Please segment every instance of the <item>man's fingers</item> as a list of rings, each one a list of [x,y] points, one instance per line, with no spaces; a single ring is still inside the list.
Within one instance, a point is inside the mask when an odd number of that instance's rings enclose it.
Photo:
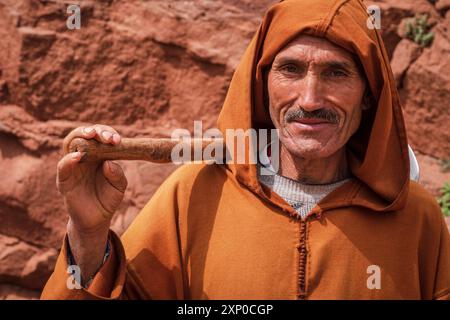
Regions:
[[[119,165],[110,161],[105,161],[102,166],[102,174],[98,174],[97,179],[97,191],[100,202],[105,210],[111,213],[115,212],[120,204],[123,198],[125,190],[127,186],[127,181],[122,169]]]
[[[121,192],[124,193],[127,186],[127,180],[123,171],[121,167],[117,163],[110,161],[105,161],[103,164],[103,174],[108,182],[114,187]]]
[[[75,152],[73,153],[69,153],[62,158],[58,163],[57,168],[57,173],[56,182],[58,190],[62,193],[65,193],[69,183],[71,179],[73,167],[79,162],[83,154],[79,152]]]
[[[71,131],[65,138],[63,142],[63,150],[65,154],[69,153],[69,146],[71,141],[75,138],[80,137],[86,139],[94,139],[102,143],[109,144],[119,144],[121,140],[121,136],[116,130],[111,127],[104,125],[97,124],[91,126],[83,127],[79,127]]]
[[[94,131],[92,127],[91,129],[93,130],[85,130],[85,129],[90,127],[78,127],[70,132],[64,139],[63,142],[63,148],[64,154],[70,153],[69,152],[69,146],[71,141],[75,138],[79,137],[87,139],[91,139],[96,136],[95,135],[95,129]]]
[[[120,143],[121,138],[117,131],[111,127],[109,126],[97,124],[92,127],[95,131],[96,133],[94,137],[97,141],[107,144],[116,144]]]

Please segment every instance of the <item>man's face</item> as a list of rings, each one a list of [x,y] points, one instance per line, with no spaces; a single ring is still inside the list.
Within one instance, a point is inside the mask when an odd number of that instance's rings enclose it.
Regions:
[[[353,58],[352,54],[325,39],[305,35],[301,35],[291,42],[277,54],[267,77],[267,85],[270,107],[270,115],[275,128],[279,129],[279,136],[282,144],[292,155],[309,159],[324,158],[333,154],[344,146],[354,132],[358,129],[361,119],[361,110],[362,100],[365,89],[365,79],[359,70]]]

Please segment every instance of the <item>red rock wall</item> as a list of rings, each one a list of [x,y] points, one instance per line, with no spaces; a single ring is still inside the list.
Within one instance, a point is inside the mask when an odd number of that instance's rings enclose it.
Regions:
[[[88,123],[102,123],[112,125],[124,136],[169,136],[173,128],[185,128],[193,130],[193,120],[203,120],[204,129],[214,126],[233,71],[257,27],[264,9],[274,1],[230,0],[162,1],[114,0],[81,1],[81,30],[68,30],[66,26],[66,1],[0,0],[0,299],[36,298],[52,270],[65,229],[67,219],[62,200],[55,187],[55,170],[63,137],[74,127]],[[425,0],[395,1],[375,1],[381,7],[383,33],[401,91],[411,144],[420,154],[423,182],[434,193],[450,176],[440,171],[439,159],[449,158],[450,131],[447,126],[450,116],[447,110],[450,92],[449,29],[448,1],[439,0],[436,6]],[[127,227],[158,186],[173,169],[174,165],[158,165],[142,162],[123,162],[129,183],[124,202],[114,220],[114,229],[120,233]],[[435,21],[436,40],[428,49],[417,48],[412,42],[402,39],[399,29],[405,17],[413,16],[416,11],[429,12]]]

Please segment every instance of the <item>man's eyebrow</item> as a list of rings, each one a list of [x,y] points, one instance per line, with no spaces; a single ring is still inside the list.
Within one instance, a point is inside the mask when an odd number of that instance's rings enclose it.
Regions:
[[[329,67],[339,69],[357,69],[357,68],[356,64],[350,62],[344,61],[325,61],[327,62],[320,63],[318,64],[322,66]]]
[[[324,67],[328,67],[342,69],[358,69],[356,64],[353,62],[346,61],[340,60],[333,60],[329,61],[326,61],[318,63],[318,65]],[[291,56],[282,56],[277,59],[273,63],[279,64],[284,63],[288,63],[305,64],[305,61]]]

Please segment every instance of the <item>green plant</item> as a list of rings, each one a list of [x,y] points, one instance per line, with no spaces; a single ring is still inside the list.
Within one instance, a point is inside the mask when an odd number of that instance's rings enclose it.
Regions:
[[[428,23],[428,14],[423,14],[425,15],[415,17],[406,22],[406,31],[405,35],[407,38],[412,40],[421,46],[425,47],[429,46],[432,42],[434,38],[434,33],[430,31],[432,25]]]
[[[445,216],[449,217],[450,215],[450,183],[448,182],[446,182],[442,188],[440,192],[441,192],[441,196],[438,200],[438,202],[444,215]]]

